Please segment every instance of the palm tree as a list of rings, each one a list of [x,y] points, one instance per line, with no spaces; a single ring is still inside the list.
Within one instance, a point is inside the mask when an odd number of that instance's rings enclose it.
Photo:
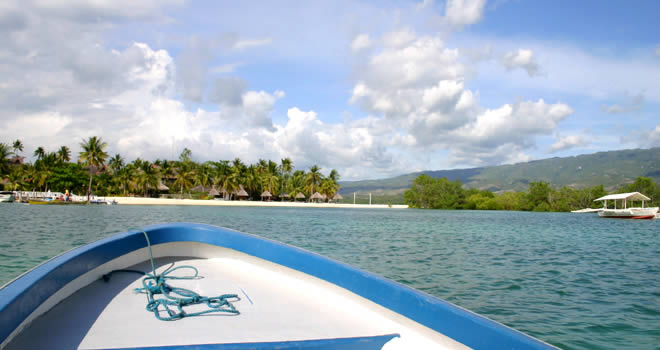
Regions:
[[[35,158],[36,156],[38,161],[39,160],[42,159],[45,155],[45,151],[43,147],[41,146],[40,146],[35,150],[34,154]]]
[[[242,175],[240,173],[236,173],[235,178],[239,183],[245,185],[245,189],[249,192],[251,198],[254,193],[258,196],[261,192],[263,180],[262,175],[259,175],[261,171],[257,165],[250,165],[245,171]]]
[[[264,174],[266,182],[268,185],[268,189],[271,194],[276,194],[273,192],[274,184],[276,188],[276,186],[278,182],[280,182],[278,167],[276,163],[272,161],[269,161],[266,170],[265,174]]]
[[[232,166],[240,172],[242,172],[244,171],[246,167],[240,158],[236,158],[231,162],[233,163]]]
[[[195,182],[196,184],[206,188],[212,183],[213,175],[213,170],[209,162],[206,162],[199,167],[195,177]]]
[[[157,188],[159,182],[160,176],[159,172],[152,165],[149,161],[144,161],[137,175],[136,181],[137,187],[143,190],[143,196],[146,196],[150,188]]]
[[[85,166],[89,167],[89,176],[90,174],[88,189],[88,201],[90,200],[91,192],[91,188],[93,176],[97,169],[101,169],[104,164],[108,154],[104,151],[107,146],[107,143],[103,142],[100,137],[92,136],[85,143],[84,139],[80,144],[83,150],[83,151],[79,153],[79,162]]]
[[[124,165],[124,161],[120,155],[121,154],[117,154],[109,160],[108,164],[111,170],[115,173],[117,173]]]
[[[287,157],[288,158],[281,159],[281,163],[280,168],[282,173],[288,175],[290,175],[292,170],[293,170],[293,163],[291,159]]]
[[[131,165],[125,167],[120,169],[117,174],[118,180],[120,186],[123,190],[125,197],[127,194],[127,190],[131,187],[134,178],[135,168]]]
[[[183,193],[184,189],[188,189],[188,188],[192,187],[195,177],[195,172],[190,166],[185,163],[181,163],[178,170],[174,184],[176,186],[180,186],[181,199],[183,199]]]
[[[320,172],[321,168],[320,169],[317,165],[313,165],[310,169],[309,173],[306,174],[305,179],[305,185],[310,188],[310,197],[314,192],[314,186],[316,185],[320,185],[322,178],[323,180],[323,176]]]
[[[27,176],[25,172],[22,168],[19,168],[18,170],[12,171],[8,178],[9,182],[7,185],[8,189],[11,190],[16,191],[23,188],[25,185]]]
[[[291,159],[287,157],[288,158],[281,159],[280,170],[282,174],[283,182],[282,180],[281,187],[282,187],[281,192],[283,192],[284,188],[290,177],[293,169],[293,163]]]
[[[57,155],[58,161],[62,163],[69,162],[70,160],[70,149],[66,146],[60,146],[62,147],[58,150]]]
[[[332,180],[333,182],[338,183],[340,176],[337,170],[334,169],[333,168],[328,176],[328,178]]]
[[[24,149],[22,142],[18,139],[14,141],[13,146],[13,153],[18,156],[18,152],[22,152]]]
[[[14,153],[9,150],[9,146],[3,143],[0,143],[0,175],[6,174],[9,173],[9,156],[13,154]]]
[[[320,188],[321,188],[321,193],[325,194],[329,199],[333,197],[337,191],[339,187],[339,185],[329,177],[322,181]]]

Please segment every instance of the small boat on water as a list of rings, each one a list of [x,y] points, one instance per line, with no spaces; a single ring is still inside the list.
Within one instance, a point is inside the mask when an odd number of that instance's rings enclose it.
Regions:
[[[67,201],[56,199],[29,199],[27,204],[34,205],[78,205],[87,204],[87,201]]]
[[[152,226],[144,229],[122,233],[72,250],[41,264],[0,289],[0,348],[8,350],[44,348],[51,349],[353,349],[549,349],[554,347],[496,322],[414,289],[313,253],[263,238],[213,226],[181,223]]]
[[[14,194],[13,192],[9,191],[0,191],[0,202],[14,202],[15,199]]]
[[[115,200],[110,201],[103,199],[93,199],[89,201],[89,204],[108,205],[116,205],[119,203]]]
[[[572,213],[593,213],[600,212],[604,209],[600,208],[584,208],[586,209],[573,210]]]
[[[650,198],[638,192],[633,192],[629,193],[624,193],[607,195],[593,201],[603,201],[604,205],[599,214],[600,217],[609,218],[636,219],[654,219],[659,210],[659,207],[644,207],[645,201],[650,201]],[[641,201],[641,207],[628,207],[628,201],[632,203],[635,201]],[[608,199],[614,202],[614,208],[608,208],[607,203]],[[617,200],[621,203],[620,208],[617,208]]]

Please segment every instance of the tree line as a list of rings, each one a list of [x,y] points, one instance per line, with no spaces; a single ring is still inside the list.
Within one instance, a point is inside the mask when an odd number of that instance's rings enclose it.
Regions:
[[[410,189],[404,192],[405,203],[414,208],[441,209],[510,210],[524,211],[563,212],[591,207],[595,208],[603,205],[592,201],[608,194],[603,185],[576,189],[566,186],[559,188],[554,188],[547,182],[542,181],[530,182],[527,192],[505,192],[497,194],[487,190],[465,189],[460,180],[452,181],[445,178],[435,178],[422,174],[415,179]],[[660,206],[660,184],[656,184],[650,177],[639,177],[632,183],[620,187],[613,193],[640,192],[653,199],[646,206]]]
[[[283,158],[279,163],[261,159],[253,164],[246,164],[241,159],[198,162],[192,160],[192,152],[185,147],[177,160],[158,159],[152,162],[138,158],[128,163],[119,153],[111,157],[106,151],[107,145],[101,138],[94,136],[80,143],[81,149],[76,162],[72,162],[70,149],[66,146],[61,146],[56,152],[48,152],[42,147],[38,147],[33,154],[36,159],[33,163],[24,163],[18,159],[25,148],[19,139],[10,144],[0,143],[0,182],[5,190],[24,191],[49,191],[63,192],[67,189],[78,194],[93,193],[99,196],[124,195],[156,196],[163,193],[178,194],[182,197],[194,187],[203,188],[207,191],[214,188],[228,199],[235,199],[241,188],[245,191],[250,199],[260,199],[263,192],[267,191],[276,196],[286,193],[292,197],[301,192],[308,198],[316,191],[330,199],[339,191],[339,173],[334,169],[326,176],[321,173],[322,169],[315,165],[306,170],[295,170],[291,158]]]

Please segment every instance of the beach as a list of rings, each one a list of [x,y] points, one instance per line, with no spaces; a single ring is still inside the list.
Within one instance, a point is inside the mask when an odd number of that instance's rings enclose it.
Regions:
[[[307,208],[337,208],[350,209],[354,208],[373,209],[385,208],[394,209],[407,209],[408,205],[366,204],[325,203],[292,202],[243,201],[207,200],[181,199],[157,198],[131,197],[98,197],[110,201],[115,201],[121,205],[170,205],[179,206],[183,205],[188,206],[225,206],[248,207],[284,207]]]

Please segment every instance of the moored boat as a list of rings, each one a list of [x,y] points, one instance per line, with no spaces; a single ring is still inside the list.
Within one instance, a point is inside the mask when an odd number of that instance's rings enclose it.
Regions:
[[[0,347],[8,349],[45,348],[68,349],[146,348],[207,349],[215,348],[230,349],[454,349],[477,348],[506,349],[545,349],[551,346],[529,336],[432,296],[347,265],[288,245],[222,228],[196,224],[167,224],[119,234],[70,251],[48,261],[4,286],[0,291]],[[180,291],[174,306],[156,301]]]
[[[593,201],[603,201],[604,206],[599,213],[599,217],[610,218],[635,219],[654,219],[659,210],[659,207],[644,207],[646,201],[650,201],[650,198],[638,192],[633,192],[629,193],[623,193],[604,196]],[[635,201],[641,201],[641,207],[628,207],[628,200],[632,203]],[[607,201],[612,200],[614,204],[614,208],[608,208]],[[616,208],[619,200],[622,208]]]
[[[0,202],[14,202],[15,198],[13,192],[9,191],[0,191]]]
[[[572,213],[595,213],[600,212],[604,209],[600,208],[584,208],[586,209],[573,210]]]
[[[85,202],[79,201],[66,201],[55,199],[29,199],[28,202],[31,205],[76,205],[87,204],[86,200]]]

